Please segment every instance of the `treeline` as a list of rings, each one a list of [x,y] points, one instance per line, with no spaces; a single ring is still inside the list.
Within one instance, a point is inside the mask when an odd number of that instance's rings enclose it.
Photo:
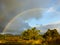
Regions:
[[[50,29],[46,30],[48,31],[43,34],[40,33],[40,30],[37,30],[35,27],[30,29],[25,30],[19,35],[6,34],[2,35],[1,33],[0,36],[0,43],[13,44],[28,45],[60,45],[60,35],[57,31],[57,29],[53,29],[53,30]]]

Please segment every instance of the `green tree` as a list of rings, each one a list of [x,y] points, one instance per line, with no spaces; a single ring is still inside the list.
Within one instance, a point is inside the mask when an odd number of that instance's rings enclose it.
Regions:
[[[50,36],[51,37],[55,37],[59,36],[59,32],[58,34],[57,29],[53,29],[53,30],[48,29],[48,30],[44,35],[44,37]]]
[[[45,38],[45,42],[46,40],[49,44],[50,43],[50,45],[51,45],[52,42],[53,44],[56,40],[58,36],[59,38],[59,32],[58,34],[57,29],[53,29],[53,30],[48,29],[48,31],[42,36]]]
[[[40,30],[37,30],[35,27],[30,29],[25,30],[22,34],[22,38],[27,40],[31,39],[35,39],[33,40],[38,39],[41,37],[40,34]]]

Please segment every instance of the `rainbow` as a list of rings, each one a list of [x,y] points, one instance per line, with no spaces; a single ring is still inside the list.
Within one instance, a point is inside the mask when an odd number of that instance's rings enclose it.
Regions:
[[[42,8],[32,8],[34,9],[30,9],[22,12],[16,16],[11,20],[9,22],[5,27],[3,31],[4,33],[10,25],[11,23],[12,25],[13,20],[14,22],[16,18],[20,16],[21,16],[29,11],[40,10],[46,10]]]

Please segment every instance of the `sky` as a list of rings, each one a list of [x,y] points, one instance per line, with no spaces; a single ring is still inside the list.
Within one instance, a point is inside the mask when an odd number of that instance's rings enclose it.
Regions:
[[[57,22],[57,23],[60,23],[60,0],[0,0],[0,26],[1,28],[0,28],[0,32],[3,32],[4,30],[10,30],[11,29],[12,30],[16,26],[17,28],[13,30],[23,30],[24,28],[35,27],[35,26],[40,26],[40,25],[43,25],[44,26],[44,25],[49,25],[49,24],[52,24],[52,23],[55,24]],[[11,21],[11,20],[14,20],[14,21]],[[20,16],[20,15],[22,15]],[[19,26],[19,25],[21,25]],[[14,27],[12,28],[12,27]],[[18,16],[19,15],[19,16]],[[15,18],[15,19],[14,18]],[[13,25],[12,25],[13,24]],[[24,25],[25,25],[25,26]],[[15,32],[16,32],[16,31]],[[18,31],[17,32],[18,32]]]

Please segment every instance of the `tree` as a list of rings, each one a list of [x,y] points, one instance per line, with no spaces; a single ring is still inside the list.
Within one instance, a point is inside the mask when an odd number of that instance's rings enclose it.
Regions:
[[[32,39],[36,40],[36,39],[40,38],[40,30],[37,30],[35,27],[30,29],[25,30],[22,34],[22,38],[27,40]]]
[[[55,40],[56,42],[56,40],[59,35],[59,34],[56,29],[50,30],[49,28],[48,30],[43,36],[46,40],[48,43],[53,43]]]
[[[56,29],[50,30],[49,28],[48,30],[44,35],[44,37],[50,36],[51,37],[57,37],[59,34]]]

